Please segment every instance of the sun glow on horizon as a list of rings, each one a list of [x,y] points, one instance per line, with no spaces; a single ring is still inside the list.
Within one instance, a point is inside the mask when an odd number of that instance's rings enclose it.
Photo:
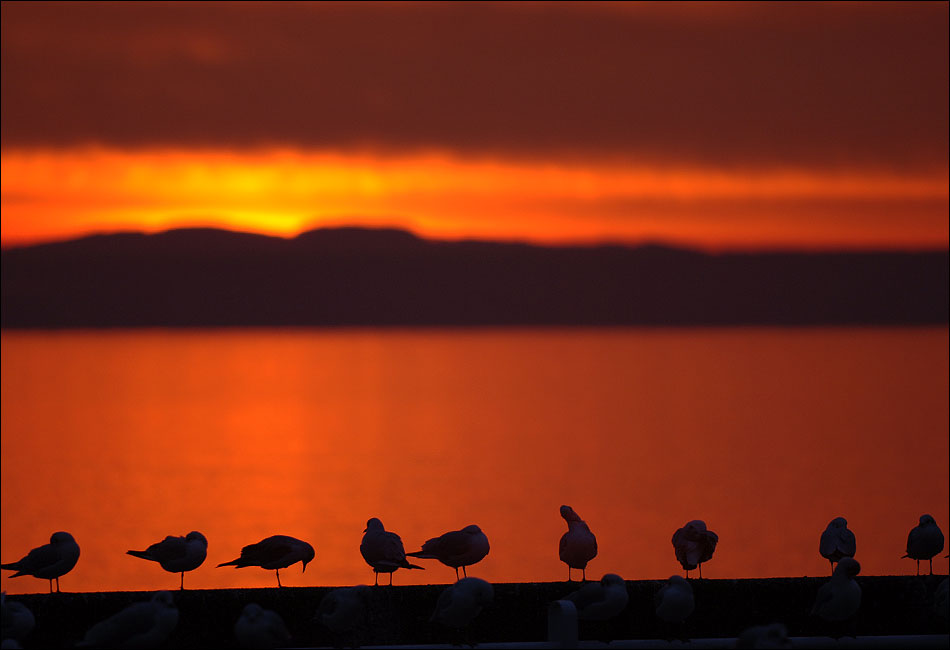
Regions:
[[[478,238],[556,243],[665,241],[707,248],[942,248],[948,246],[947,172],[922,176],[880,171],[785,169],[738,170],[580,162],[546,163],[519,160],[463,159],[443,153],[400,155],[351,154],[289,150],[132,150],[77,148],[3,151],[2,160],[3,246],[10,246],[118,230],[158,231],[176,227],[210,226],[288,237],[314,227],[331,225],[396,226],[435,238]]]

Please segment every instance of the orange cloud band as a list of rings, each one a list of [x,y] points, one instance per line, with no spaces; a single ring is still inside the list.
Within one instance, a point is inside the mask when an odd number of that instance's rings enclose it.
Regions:
[[[560,164],[515,160],[469,160],[438,153],[396,156],[279,150],[239,151],[76,149],[10,150],[2,154],[3,246],[122,229],[152,231],[181,226],[215,226],[286,236],[324,224],[398,225],[433,237],[469,237],[561,242],[660,240],[712,248],[807,247],[947,247],[947,172],[926,176],[847,170],[736,170],[634,166],[613,162],[565,162]]]

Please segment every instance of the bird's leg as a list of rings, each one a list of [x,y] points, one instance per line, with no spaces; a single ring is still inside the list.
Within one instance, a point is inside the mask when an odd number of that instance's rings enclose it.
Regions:
[[[57,593],[60,593],[60,586],[59,582],[58,577],[54,580],[56,580],[56,589]]]
[[[49,579],[49,583],[50,593],[53,593],[53,579]]]
[[[279,570],[275,570],[276,576],[277,576],[278,586],[279,588],[282,587],[279,577]]]
[[[455,568],[456,572],[457,580],[458,582],[459,578],[458,567]]]
[[[917,566],[917,573],[918,577],[920,575],[919,570],[919,560],[920,559],[916,560]]]
[[[932,566],[932,558],[929,559],[930,567],[930,575],[933,575]]]
[[[568,565],[568,582],[572,582],[572,576],[571,569],[570,565]]]
[[[698,565],[699,575],[699,579],[702,579],[701,567],[701,563],[699,564]]]
[[[585,582],[586,582],[586,567],[582,569],[582,581]]]
[[[393,572],[390,572],[389,575],[390,575],[389,582],[389,586],[392,586]]]
[[[374,586],[378,586],[378,570],[377,572],[374,568],[374,578],[375,578],[374,582]]]
[[[463,576],[467,578],[467,573],[466,568],[464,565],[462,566]]]
[[[834,561],[829,559],[829,562],[831,566],[831,573],[833,576],[834,570]]]
[[[180,590],[182,590],[184,589],[183,584],[184,571],[180,573],[182,574],[181,575]]]

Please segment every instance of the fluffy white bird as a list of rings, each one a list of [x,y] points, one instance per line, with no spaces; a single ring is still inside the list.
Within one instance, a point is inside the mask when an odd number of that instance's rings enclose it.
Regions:
[[[249,603],[244,608],[234,627],[234,635],[239,645],[244,648],[274,648],[287,646],[292,637],[280,615],[273,611],[264,609],[255,603]]]
[[[196,531],[192,531],[184,537],[167,536],[164,540],[151,545],[144,551],[128,550],[127,554],[140,558],[156,562],[166,571],[181,574],[180,589],[183,589],[183,581],[184,573],[198,568],[206,559],[208,543],[204,535]]]
[[[917,575],[919,575],[919,560],[928,560],[930,567],[930,575],[933,575],[932,564],[932,558],[944,549],[944,537],[942,532],[932,516],[928,514],[920,515],[919,524],[910,531],[907,542],[906,554],[901,557],[915,559],[917,563]]]
[[[7,600],[5,591],[0,596],[0,617],[2,617],[2,632],[0,636],[4,640],[22,641],[35,627],[35,618],[31,611],[26,606],[19,602]]]
[[[279,569],[288,567],[298,562],[302,562],[304,572],[308,563],[314,559],[315,552],[312,546],[308,543],[292,537],[283,535],[276,535],[267,538],[255,544],[249,545],[242,548],[240,557],[232,561],[219,564],[218,567],[227,566],[234,566],[238,568],[250,566],[258,566],[267,570],[275,570],[277,577],[278,587],[282,587],[279,576]]]
[[[860,572],[860,564],[852,558],[845,557],[839,561],[832,575],[831,580],[820,587],[811,614],[816,615],[829,622],[842,622],[851,619],[857,612],[861,603],[861,588],[853,578]]]
[[[452,531],[426,541],[420,550],[406,555],[426,559],[437,559],[442,563],[456,570],[457,581],[459,578],[458,569],[462,567],[463,575],[467,577],[466,567],[475,564],[484,558],[489,552],[489,542],[487,537],[477,525],[470,525],[458,531]]]
[[[595,535],[591,532],[588,526],[576,513],[570,506],[562,505],[559,512],[568,525],[568,531],[561,536],[559,544],[559,558],[569,566],[568,581],[571,582],[571,569],[582,569],[582,580],[586,581],[586,566],[597,554],[597,544]]]
[[[589,583],[564,598],[574,603],[579,620],[603,621],[614,617],[621,613],[626,607],[629,599],[626,584],[622,577],[616,574],[605,574],[599,582]]]
[[[829,560],[833,572],[835,563],[839,561],[844,557],[854,557],[856,550],[856,540],[853,532],[848,529],[845,517],[836,517],[827,526],[821,535],[819,549],[821,556]]]
[[[150,601],[134,603],[111,617],[92,626],[86,633],[83,641],[78,645],[100,648],[148,649],[161,647],[170,638],[178,623],[179,613],[169,592],[163,591],[155,594]]]
[[[373,568],[375,576],[374,586],[378,585],[378,573],[388,573],[390,577],[389,584],[392,585],[392,575],[398,568],[415,569],[424,569],[408,562],[401,538],[395,533],[386,531],[380,519],[374,517],[368,520],[360,547],[360,551],[365,561]]]
[[[659,589],[655,597],[655,607],[656,615],[666,623],[681,624],[691,615],[695,608],[695,602],[692,587],[682,576],[674,575]]]
[[[367,601],[369,597],[369,589],[365,584],[352,587],[346,587],[335,589],[325,594],[319,604],[315,618],[318,622],[337,635],[346,635],[351,634],[367,626]]]
[[[472,577],[466,577],[447,587],[439,596],[435,610],[430,620],[452,628],[458,629],[464,627],[473,621],[487,604],[493,602],[494,592],[491,584],[481,579]]]
[[[700,576],[702,579],[701,564],[711,559],[718,542],[718,534],[708,530],[704,521],[700,520],[693,520],[675,532],[672,539],[676,558],[685,570],[688,578],[688,571],[698,567]]]
[[[80,554],[80,548],[70,533],[61,531],[51,534],[50,543],[33,549],[24,557],[16,562],[0,564],[1,569],[17,571],[11,577],[16,577],[28,575],[41,579],[46,579],[50,581],[50,593],[52,593],[52,582],[56,580],[56,591],[60,592],[59,578],[69,572],[77,564]]]

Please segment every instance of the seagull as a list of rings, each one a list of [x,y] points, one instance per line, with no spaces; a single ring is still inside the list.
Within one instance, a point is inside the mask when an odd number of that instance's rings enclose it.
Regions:
[[[430,620],[446,626],[458,629],[464,627],[473,621],[487,604],[493,602],[494,592],[492,585],[486,581],[475,577],[465,577],[443,590],[438,599],[435,610]]]
[[[33,549],[19,561],[11,563],[0,564],[0,569],[17,571],[11,577],[16,577],[27,575],[50,581],[50,593],[52,593],[52,582],[56,579],[56,591],[59,592],[59,578],[69,572],[77,564],[80,553],[80,548],[70,533],[61,531],[51,534],[50,543]]]
[[[816,615],[829,622],[843,622],[853,617],[857,612],[861,603],[861,588],[853,578],[860,572],[860,564],[852,558],[844,557],[838,563],[832,575],[831,580],[820,587],[811,614]]]
[[[219,564],[218,567],[233,565],[237,568],[252,566],[258,566],[267,570],[275,570],[277,577],[278,587],[282,587],[279,577],[279,569],[288,567],[298,562],[302,562],[304,572],[308,562],[314,559],[315,552],[312,546],[308,543],[292,537],[283,535],[276,535],[267,538],[258,543],[246,546],[242,548],[240,557],[232,561]]]
[[[571,582],[571,569],[582,569],[582,580],[586,581],[586,566],[597,554],[597,545],[596,538],[587,525],[570,506],[562,505],[560,509],[560,514],[568,524],[568,531],[561,536],[559,546],[559,558],[569,566],[568,581]]]
[[[292,637],[280,615],[273,611],[264,609],[255,603],[249,603],[244,608],[234,627],[234,636],[242,648],[271,648],[284,647],[288,644]]]
[[[692,586],[682,576],[674,575],[660,588],[655,597],[656,615],[665,622],[675,624],[682,624],[695,608],[695,604]]]
[[[374,586],[378,586],[378,574],[381,572],[390,574],[389,584],[392,585],[392,575],[398,568],[415,569],[422,569],[424,568],[410,563],[406,559],[406,555],[401,538],[395,533],[386,531],[380,519],[374,517],[368,520],[360,547],[360,551],[365,561],[373,568],[375,576]]]
[[[318,622],[340,637],[354,634],[359,630],[367,626],[367,603],[370,589],[365,585],[337,588],[324,595],[320,601],[315,618]],[[345,645],[357,646],[353,637],[339,639],[333,644],[341,647]]]
[[[178,623],[179,613],[169,592],[162,591],[155,594],[150,601],[134,603],[111,617],[96,624],[87,631],[83,640],[77,646],[89,646],[99,648],[160,648],[169,639]]]
[[[748,628],[741,633],[737,640],[736,648],[786,648],[791,647],[791,643],[788,637],[788,632],[786,626],[780,623],[774,623],[769,625],[755,626]]]
[[[151,545],[144,551],[128,550],[127,554],[147,560],[158,562],[163,569],[169,572],[181,574],[181,580],[180,589],[183,590],[183,581],[184,573],[198,568],[206,559],[208,543],[203,534],[193,530],[184,537],[167,536],[163,541]]]
[[[439,537],[430,539],[424,543],[421,550],[406,555],[426,559],[437,559],[442,563],[456,570],[457,580],[459,579],[458,570],[461,566],[463,574],[467,578],[465,567],[473,565],[483,559],[489,553],[489,545],[488,538],[477,525],[470,525],[458,531],[452,531],[444,534]]]
[[[931,515],[925,514],[920,516],[918,525],[910,531],[907,542],[906,554],[902,558],[909,557],[917,561],[917,575],[919,575],[919,560],[928,560],[930,564],[930,575],[933,575],[932,566],[932,558],[944,549],[944,537],[942,532]]]
[[[23,604],[15,601],[7,601],[5,591],[0,596],[0,617],[2,617],[2,640],[22,641],[35,627],[35,618],[31,611]]]
[[[820,554],[830,561],[833,573],[834,563],[839,561],[844,557],[854,557],[856,550],[856,542],[854,534],[847,527],[847,520],[843,517],[835,517],[828,525],[821,535],[819,548]]]
[[[568,595],[565,599],[574,603],[579,620],[587,620],[602,621],[615,617],[625,609],[628,603],[628,592],[623,578],[616,574],[605,574],[599,582],[588,583],[576,591]]]
[[[686,571],[686,575],[688,579],[688,571],[699,567],[700,578],[702,578],[701,569],[701,564],[711,559],[718,542],[718,535],[708,530],[704,521],[700,520],[693,520],[675,532],[672,538],[676,558]]]

